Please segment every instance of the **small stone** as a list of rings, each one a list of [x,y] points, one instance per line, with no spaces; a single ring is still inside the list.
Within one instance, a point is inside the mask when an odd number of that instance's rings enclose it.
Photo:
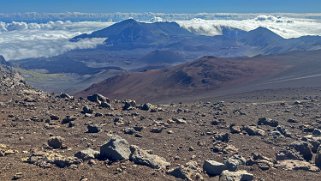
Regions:
[[[115,117],[113,121],[116,126],[120,126],[124,124],[123,118],[119,117],[116,117],[116,119]]]
[[[316,154],[315,161],[315,165],[320,168],[321,168],[321,147],[320,145]]]
[[[155,133],[161,133],[163,131],[164,127],[155,127],[151,129],[150,132]]]
[[[141,106],[141,110],[150,111],[148,110],[154,109],[157,107],[149,103],[146,103]]]
[[[82,150],[76,153],[75,156],[76,157],[83,160],[89,160],[93,159],[98,158],[99,154],[99,151],[96,151],[90,148],[89,148],[85,150]]]
[[[57,121],[58,120],[60,119],[59,116],[53,115],[54,114],[50,115],[50,119],[53,120]]]
[[[17,180],[23,178],[23,173],[19,172],[20,173],[16,173],[12,178],[12,180]]]
[[[106,102],[103,102],[99,105],[103,108],[106,108],[111,109],[112,108],[111,104],[110,104]]]
[[[123,111],[124,110],[132,110],[136,108],[136,101],[132,100],[128,100],[124,101]]]
[[[244,126],[242,130],[243,130],[250,136],[265,136],[265,131],[256,127],[257,126]]]
[[[68,95],[70,94],[65,93],[61,93],[61,94],[57,96],[57,98],[66,99],[73,99],[73,96]]]
[[[258,162],[258,166],[261,170],[265,171],[270,169],[270,166],[266,163],[261,163],[263,162],[259,163]]]
[[[321,130],[319,129],[314,129],[312,133],[312,135],[317,136],[321,136]]]
[[[169,134],[173,134],[174,132],[172,130],[168,130],[167,133]]]
[[[71,116],[66,116],[61,122],[61,124],[67,124],[71,122],[76,120],[78,118]]]
[[[95,103],[101,104],[103,102],[111,103],[109,102],[111,101],[104,96],[100,94],[94,94],[92,95],[87,97],[88,100],[92,102],[97,102]]]
[[[172,118],[172,120],[178,124],[187,124],[187,122],[186,121],[182,119]]]
[[[91,159],[88,161],[88,164],[92,165],[96,165],[97,164],[95,160]]]
[[[267,125],[273,127],[277,127],[279,123],[278,122],[278,121],[268,118],[260,118],[257,123],[259,125]]]
[[[291,118],[287,120],[287,122],[292,123],[298,123],[298,121],[292,118]]]
[[[195,150],[191,145],[188,149],[188,151],[194,151]]]
[[[85,114],[92,114],[93,112],[93,111],[90,107],[86,105],[86,106],[83,107],[83,109],[82,113]]]
[[[55,137],[51,137],[48,141],[48,145],[53,148],[56,149],[62,148],[63,147],[63,143],[65,139],[63,137],[59,136],[53,136]]]
[[[254,180],[254,176],[246,171],[245,170],[241,170],[234,172],[226,170],[224,171],[223,171],[219,178],[219,181],[250,181]]]
[[[134,135],[134,134],[138,132],[133,128],[126,127],[125,129],[124,127],[124,134]]]
[[[220,133],[222,134],[218,134],[214,135],[214,137],[216,141],[227,142],[229,141],[230,137],[228,133]]]
[[[232,124],[229,128],[231,133],[233,134],[237,134],[241,133],[242,129],[241,126],[237,126]]]
[[[96,124],[89,124],[91,125],[87,125],[87,133],[99,133],[101,130],[101,126],[100,126]]]
[[[95,113],[95,117],[102,117],[104,115],[101,113]]]

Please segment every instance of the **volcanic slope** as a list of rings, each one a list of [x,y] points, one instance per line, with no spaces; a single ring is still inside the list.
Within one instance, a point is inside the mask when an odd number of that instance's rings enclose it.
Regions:
[[[98,94],[93,95],[87,98],[74,98],[66,94],[56,95],[50,94],[31,88],[23,82],[17,74],[6,68],[0,67],[0,119],[1,123],[0,136],[0,180],[129,180],[225,180],[232,177],[238,180],[315,180],[319,179],[321,163],[320,131],[321,103],[320,88],[308,89],[282,89],[271,91],[265,91],[236,95],[222,99],[208,99],[202,102],[198,101],[183,104],[141,104],[132,100],[111,100]]]

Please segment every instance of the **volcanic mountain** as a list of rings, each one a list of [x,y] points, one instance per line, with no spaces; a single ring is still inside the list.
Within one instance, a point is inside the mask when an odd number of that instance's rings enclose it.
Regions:
[[[174,22],[162,22],[150,23],[138,22],[132,19],[130,19],[115,24],[111,26],[89,34],[85,34],[75,37],[70,41],[78,41],[85,38],[106,38],[104,49],[111,50],[128,50],[144,48],[153,49],[169,49],[173,51],[181,51],[206,52],[206,55],[212,55],[222,57],[251,56],[261,54],[277,54],[300,50],[313,50],[321,48],[321,36],[307,36],[299,38],[289,39],[285,39],[270,30],[266,28],[260,27],[249,32],[234,28],[224,27],[222,29],[222,35],[214,36],[206,36],[194,34],[183,28]]]
[[[274,55],[297,51],[308,51],[321,49],[321,36],[306,36],[298,38],[289,39],[285,39],[267,28],[260,27],[249,32],[234,28],[226,27],[222,27],[222,35],[212,36],[207,36],[195,34],[181,27],[176,22],[160,22],[152,23],[138,22],[132,19],[129,19],[112,25],[106,28],[88,34],[84,34],[74,37],[70,41],[74,42],[88,38],[106,38],[104,44],[92,49],[78,50],[74,50],[55,57],[23,60],[15,61],[15,65],[27,69],[39,69],[38,63],[45,60],[40,68],[59,73],[56,69],[55,64],[62,65],[62,73],[66,72],[66,67],[68,72],[78,73],[80,67],[86,71],[83,72],[97,72],[90,67],[102,68],[100,67],[119,67],[123,69],[134,69],[152,66],[161,62],[167,64],[176,64],[185,61],[191,61],[203,56],[228,57],[251,57],[259,55]],[[76,66],[65,66],[63,62],[67,62]],[[82,63],[76,65],[76,62]]]
[[[319,72],[321,65],[321,51],[314,51],[310,52],[299,52],[280,55],[268,56],[261,56],[250,58],[227,58],[205,57],[195,61],[163,69],[128,73],[113,77],[92,86],[77,95],[83,96],[98,92],[112,98],[133,98],[144,101],[148,100],[157,101],[192,99],[203,97],[210,97],[240,92],[246,92],[256,90],[295,87],[309,87],[318,86],[321,81],[321,76]]]

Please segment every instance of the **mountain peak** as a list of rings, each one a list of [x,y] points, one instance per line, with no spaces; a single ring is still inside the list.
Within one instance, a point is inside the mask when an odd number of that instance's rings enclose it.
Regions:
[[[0,65],[9,66],[10,66],[10,63],[6,61],[4,57],[1,55],[0,56]]]
[[[140,22],[137,21],[131,18],[129,19],[127,19],[114,24],[114,25],[121,26],[125,25],[130,26],[136,25],[140,23]]]
[[[195,35],[187,30],[181,27],[175,22],[158,22],[152,23],[138,22],[133,19],[129,19],[116,23],[101,30],[96,31],[90,34],[86,34],[80,35],[70,40],[73,41],[77,41],[84,38],[107,38],[105,45],[109,48],[123,49],[140,48],[148,48],[156,46],[161,46],[169,42],[175,35],[175,40],[183,39]]]
[[[281,36],[272,31],[268,28],[260,26],[260,27],[257,28],[248,32],[248,33],[257,35],[266,36],[272,36],[280,38],[282,38]]]

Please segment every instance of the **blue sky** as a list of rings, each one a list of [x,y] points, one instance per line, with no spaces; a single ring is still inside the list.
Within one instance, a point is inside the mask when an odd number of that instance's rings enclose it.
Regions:
[[[279,12],[309,13],[321,13],[321,0],[0,0],[0,13],[31,12],[100,12],[158,12],[171,13],[175,12],[179,13],[212,12],[216,13],[223,12],[247,13],[256,12],[262,13]]]

